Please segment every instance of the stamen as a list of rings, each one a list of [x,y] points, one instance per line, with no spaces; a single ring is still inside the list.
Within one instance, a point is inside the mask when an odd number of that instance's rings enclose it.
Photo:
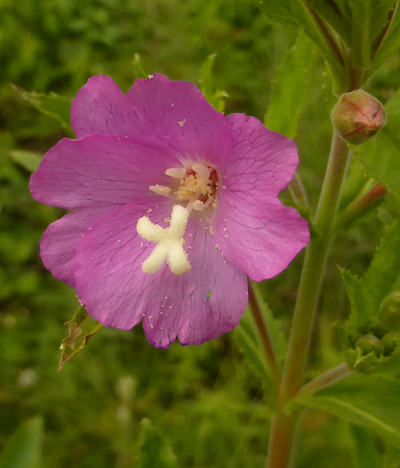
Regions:
[[[183,168],[171,168],[166,170],[165,173],[168,176],[177,179],[184,179],[186,176],[186,169],[182,167]]]
[[[171,216],[171,222],[169,227],[164,229],[157,224],[152,223],[148,217],[144,216],[139,219],[137,223],[137,231],[139,235],[145,239],[157,244],[150,255],[144,262],[142,266],[143,272],[153,274],[160,270],[165,261],[166,261],[172,273],[179,275],[191,270],[191,266],[188,260],[187,255],[183,248],[184,241],[183,237],[185,233],[189,215],[188,211],[180,205],[174,205]]]
[[[197,174],[201,179],[205,179],[208,180],[211,172],[209,168],[202,164],[194,164],[193,163],[192,168]]]
[[[171,188],[166,186],[158,185],[150,186],[149,187],[150,190],[158,195],[169,197],[171,190]]]
[[[192,209],[196,211],[203,211],[208,205],[199,200],[195,200],[192,205]]]

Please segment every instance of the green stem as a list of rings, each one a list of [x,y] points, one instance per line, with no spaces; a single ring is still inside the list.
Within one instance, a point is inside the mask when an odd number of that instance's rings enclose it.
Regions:
[[[382,197],[387,191],[383,185],[377,184],[370,190],[362,196],[349,204],[342,212],[338,218],[337,221],[335,230],[342,229],[347,226],[360,215],[382,198]]]
[[[314,221],[314,227],[317,233],[315,237],[311,240],[306,252],[292,324],[287,358],[277,401],[276,414],[272,423],[267,468],[285,468],[289,466],[291,447],[293,443],[295,416],[289,416],[283,412],[285,404],[296,395],[301,388],[311,335],[315,312],[324,268],[326,261],[334,226],[341,189],[345,176],[348,159],[348,151],[345,143],[335,130],[333,135],[329,160]]]
[[[312,394],[325,388],[355,373],[355,371],[350,369],[346,363],[343,363],[321,374],[306,384],[301,387],[295,398],[307,395],[307,396]]]
[[[249,303],[253,318],[257,328],[262,345],[266,361],[270,368],[275,385],[276,389],[280,388],[279,387],[280,381],[280,371],[269,335],[268,330],[266,325],[259,305],[254,291],[252,283],[248,280],[249,299]]]
[[[293,177],[293,178],[288,187],[291,196],[296,205],[304,209],[309,208],[309,204],[307,194],[301,180],[300,176],[296,172]]]

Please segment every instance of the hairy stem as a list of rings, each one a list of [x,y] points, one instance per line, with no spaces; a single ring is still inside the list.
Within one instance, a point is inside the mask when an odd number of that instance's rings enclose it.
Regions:
[[[311,335],[315,312],[324,268],[326,261],[334,226],[341,189],[345,176],[348,159],[348,150],[345,143],[335,130],[333,135],[329,160],[314,220],[314,227],[317,233],[315,237],[311,240],[306,252],[291,329],[287,359],[277,400],[276,413],[272,424],[267,468],[288,468],[290,459],[291,447],[293,443],[295,416],[289,416],[283,412],[285,404],[296,395],[301,388]]]
[[[275,385],[276,389],[278,389],[280,382],[280,371],[269,335],[268,330],[266,325],[259,305],[254,291],[252,283],[248,280],[249,296],[249,303],[253,318],[257,328],[259,334],[267,364],[269,365]]]

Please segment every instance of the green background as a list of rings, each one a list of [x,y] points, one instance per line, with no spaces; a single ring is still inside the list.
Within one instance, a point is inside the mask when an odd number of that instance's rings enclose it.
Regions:
[[[105,329],[93,338],[86,349],[57,373],[61,341],[67,332],[63,324],[78,307],[73,290],[56,280],[42,267],[37,246],[45,227],[63,213],[32,201],[28,188],[29,172],[11,158],[14,150],[27,150],[42,154],[67,133],[57,121],[36,111],[11,88],[10,83],[27,90],[56,93],[72,97],[92,74],[109,73],[125,92],[139,74],[134,57],[138,53],[147,72],[161,72],[173,79],[183,79],[198,83],[201,66],[210,54],[217,53],[210,84],[228,93],[225,112],[244,112],[263,119],[283,56],[296,40],[296,30],[269,24],[250,0],[148,0],[144,1],[106,0],[0,0],[0,441],[0,445],[10,448],[13,443],[27,456],[20,468],[101,467],[263,467],[268,440],[271,393],[269,382],[243,357],[240,330],[198,347],[171,346],[169,350],[157,350],[147,343],[140,326],[129,332]],[[303,64],[309,78],[298,91],[304,95],[296,137],[301,157],[300,172],[314,204],[319,189],[330,140],[329,111],[335,101],[323,62],[310,44],[309,58]],[[322,411],[306,410],[302,419],[302,448],[298,454],[298,467],[362,467],[360,453],[371,447],[380,454],[380,441]],[[323,315],[316,325],[320,338],[313,342],[312,365],[325,368],[338,363],[339,343],[331,322],[347,316],[348,306],[335,263],[326,272],[327,289],[321,300]],[[364,272],[380,234],[380,217],[391,216],[391,199],[387,199],[378,215],[370,214],[337,240],[334,252],[336,263],[358,273]],[[285,333],[288,329],[302,256],[283,273],[263,286],[263,292]],[[385,102],[395,91],[400,70],[400,53],[392,55],[368,83],[368,89]],[[360,168],[351,167],[352,181],[363,176]],[[11,468],[5,454],[0,460],[0,467]],[[9,438],[22,425],[18,440]],[[289,203],[288,193],[282,193],[282,199]],[[349,183],[346,192],[350,195],[354,187]]]

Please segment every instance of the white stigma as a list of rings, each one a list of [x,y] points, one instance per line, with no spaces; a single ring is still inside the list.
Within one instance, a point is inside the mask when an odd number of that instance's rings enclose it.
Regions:
[[[191,266],[188,260],[187,255],[183,248],[184,241],[183,237],[185,233],[189,215],[189,211],[180,205],[174,205],[172,210],[170,226],[164,229],[160,225],[152,223],[148,217],[144,216],[139,219],[137,223],[137,231],[140,236],[146,240],[153,242],[157,244],[148,258],[143,262],[142,269],[144,273],[149,273],[153,274],[160,270],[164,263],[166,261],[172,273],[179,275],[191,270]]]

